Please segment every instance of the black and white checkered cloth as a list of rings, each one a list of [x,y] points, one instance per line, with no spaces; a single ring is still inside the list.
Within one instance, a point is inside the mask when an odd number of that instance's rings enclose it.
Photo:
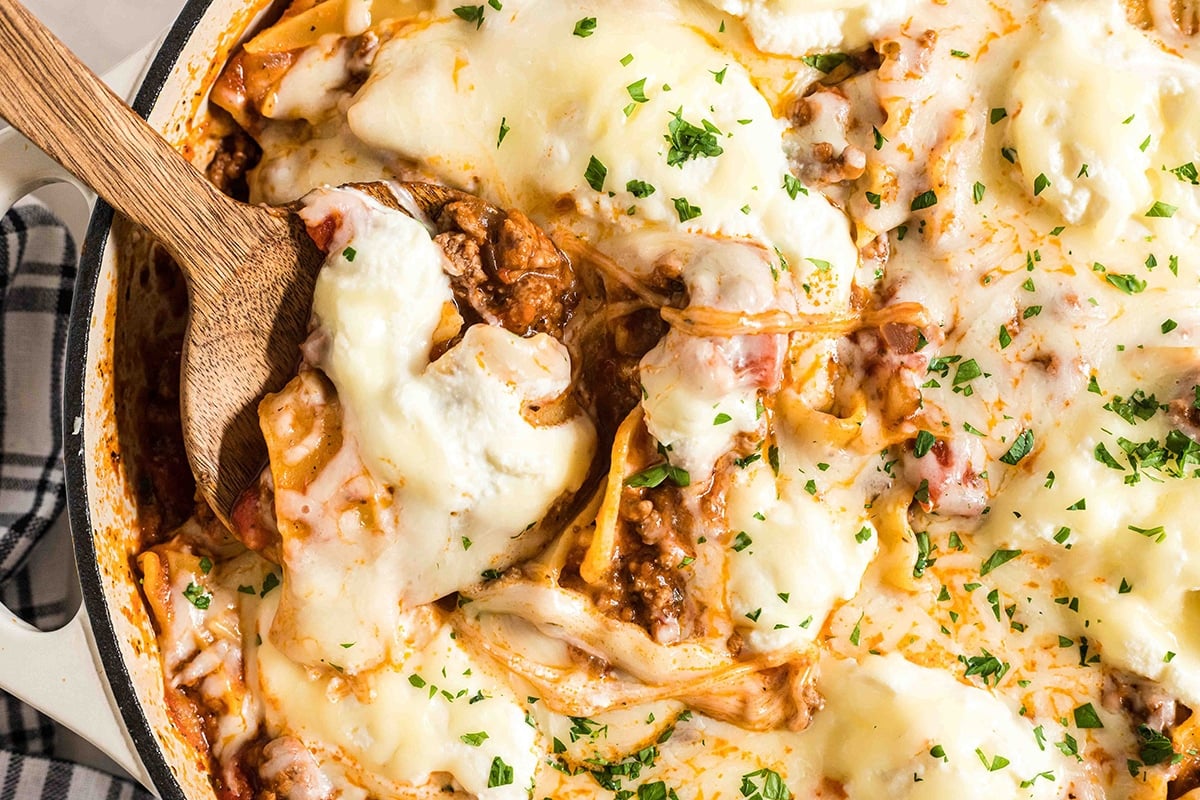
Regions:
[[[0,219],[0,401],[0,600],[17,615],[39,628],[52,630],[67,623],[79,601],[68,527],[62,513],[65,500],[61,421],[62,373],[68,315],[76,272],[76,247],[68,229],[43,206],[27,201]],[[91,800],[139,800],[152,797],[134,783],[62,759],[79,746],[70,733],[11,696],[0,691],[0,800]]]

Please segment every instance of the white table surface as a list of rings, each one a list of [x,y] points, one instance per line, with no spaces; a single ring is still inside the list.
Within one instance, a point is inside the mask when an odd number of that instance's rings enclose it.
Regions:
[[[102,75],[165,33],[185,4],[187,0],[20,0],[94,71]],[[34,193],[67,223],[78,244],[82,241],[90,211],[90,201],[83,198],[71,187],[51,186]]]
[[[103,73],[155,38],[172,23],[184,5],[184,0],[22,0],[25,5],[96,72]]]

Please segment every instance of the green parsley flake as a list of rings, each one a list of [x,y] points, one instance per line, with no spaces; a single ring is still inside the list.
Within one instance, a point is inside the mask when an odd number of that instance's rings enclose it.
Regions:
[[[720,156],[724,151],[718,142],[721,132],[714,124],[707,120],[702,120],[700,127],[683,119],[682,107],[671,114],[672,119],[668,125],[668,132],[664,137],[670,146],[667,155],[668,166],[681,166],[688,161],[703,157],[709,158]]]
[[[357,253],[356,249],[352,247],[346,247],[342,253],[343,258],[347,261],[352,263],[355,260]]]
[[[653,488],[657,487],[669,479],[678,486],[685,487],[690,484],[690,476],[687,471],[665,462],[645,469],[626,478],[624,484],[632,488]]]
[[[1162,525],[1149,528],[1145,528],[1129,525],[1128,528],[1131,531],[1150,539],[1152,539],[1157,543],[1165,542],[1166,536],[1165,529]]]
[[[801,60],[808,66],[826,74],[830,73],[839,66],[846,62],[850,57],[846,54],[838,52],[838,53],[819,54],[803,57]]]
[[[728,66],[727,66],[718,71],[710,71],[710,73],[714,75],[714,79],[717,84],[722,85],[727,73]]]
[[[597,192],[602,192],[604,188],[604,184],[608,173],[607,167],[593,155],[590,159],[584,174],[585,179],[590,187]]]
[[[979,204],[985,196],[986,190],[986,186],[982,183],[977,181],[974,185],[973,190],[973,199],[975,204]]]
[[[513,784],[514,774],[513,768],[506,763],[502,758],[496,756],[491,763],[487,787],[492,788]]]
[[[733,419],[728,413],[720,412],[714,417],[713,426],[724,424],[729,422]]]
[[[918,195],[911,201],[910,210],[915,212],[921,210],[931,207],[937,204],[938,200],[935,192],[931,189],[924,192]]]
[[[732,545],[732,549],[736,552],[742,552],[752,544],[752,538],[744,531],[740,531],[734,539]]]
[[[1177,210],[1177,206],[1171,205],[1157,200],[1146,213],[1144,216],[1152,218],[1168,218],[1173,217]]]
[[[1001,107],[995,107],[990,110],[989,117],[990,124],[995,124],[1007,117],[1007,112],[1005,108]]]
[[[502,119],[499,128],[497,140],[497,149],[499,148],[510,130],[510,129],[506,122],[506,117],[502,117]]]
[[[1105,280],[1111,285],[1130,295],[1140,293],[1145,290],[1147,286],[1147,282],[1131,274],[1105,273]]]
[[[700,207],[691,205],[685,197],[680,197],[676,198],[671,198],[680,222],[686,222],[701,215],[702,211]]]
[[[979,574],[983,576],[1023,554],[1022,550],[1013,550],[997,549],[985,560],[981,564]]]
[[[930,450],[937,440],[932,433],[923,430],[918,432],[913,449],[914,456],[921,458],[925,456]]]
[[[808,189],[796,178],[789,173],[784,176],[782,186],[790,198],[794,200],[799,194],[808,195]]]
[[[489,738],[488,732],[481,732],[462,734],[459,739],[466,744],[473,747],[478,747]]]
[[[656,190],[654,186],[646,182],[639,180],[629,180],[626,185],[626,190],[632,194],[636,198],[643,199],[655,193]]]
[[[260,597],[264,597],[275,588],[279,586],[281,582],[279,577],[275,572],[270,572],[264,578],[262,588],[260,592]]]
[[[475,6],[465,5],[453,8],[453,13],[468,23],[475,23],[477,29],[479,29],[483,23],[484,19],[485,7],[482,5]]]
[[[194,606],[198,609],[205,610],[209,608],[211,604],[212,596],[206,592],[202,587],[194,583],[190,582],[183,592],[183,596]]]
[[[1040,195],[1044,190],[1050,186],[1050,182],[1044,173],[1040,173],[1035,179],[1033,184],[1034,190],[1034,196]]]
[[[574,27],[573,35],[582,38],[590,37],[595,32],[597,25],[597,19],[594,17],[586,17],[577,21]]]
[[[782,776],[773,770],[765,768],[742,775],[740,793],[745,800],[791,800],[792,794],[784,782]]]
[[[1193,162],[1188,162],[1168,171],[1174,175],[1181,181],[1195,185],[1200,185],[1200,173]]]
[[[629,95],[636,103],[644,103],[649,101],[645,93],[645,87],[646,79],[644,77],[630,84],[626,88]]]
[[[1103,723],[1098,714],[1091,703],[1087,703],[1075,708],[1073,714],[1076,727],[1083,729],[1098,729],[1104,727]]]
[[[1014,465],[1018,463],[1032,451],[1035,437],[1032,429],[1024,429],[1014,441],[1012,445],[1006,453],[1000,457],[1000,461],[1005,464]]]

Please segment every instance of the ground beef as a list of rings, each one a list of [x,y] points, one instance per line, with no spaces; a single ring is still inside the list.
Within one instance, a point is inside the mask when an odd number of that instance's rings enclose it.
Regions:
[[[658,642],[667,644],[690,638],[694,634],[700,611],[687,591],[689,569],[685,564],[694,553],[687,539],[681,492],[677,487],[665,483],[655,488],[625,488],[621,503],[621,522],[618,535],[616,564],[602,584],[590,591],[599,609],[610,616],[643,627]]]
[[[462,197],[439,208],[434,221],[439,232],[435,238],[449,259],[451,284],[460,305],[471,310],[487,323],[499,325],[516,334],[526,336],[541,332],[559,338],[578,301],[575,275],[570,263],[547,236],[520,211],[501,211],[474,197]]]
[[[245,202],[249,199],[249,188],[246,176],[248,172],[256,166],[261,158],[262,152],[258,144],[245,132],[240,128],[223,139],[205,173],[209,181],[219,190],[225,194]]]

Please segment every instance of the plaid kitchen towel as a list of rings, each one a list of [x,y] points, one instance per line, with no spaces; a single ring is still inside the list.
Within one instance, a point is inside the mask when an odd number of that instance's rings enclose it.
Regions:
[[[68,528],[62,513],[65,503],[60,402],[67,321],[76,271],[76,247],[68,230],[43,205],[26,201],[0,219],[0,504],[0,600],[17,615],[39,628],[53,629],[67,623],[76,605],[78,592]],[[61,758],[81,751],[74,736],[8,694],[0,692],[0,800],[83,800],[93,798],[131,800],[152,797],[135,784]]]

